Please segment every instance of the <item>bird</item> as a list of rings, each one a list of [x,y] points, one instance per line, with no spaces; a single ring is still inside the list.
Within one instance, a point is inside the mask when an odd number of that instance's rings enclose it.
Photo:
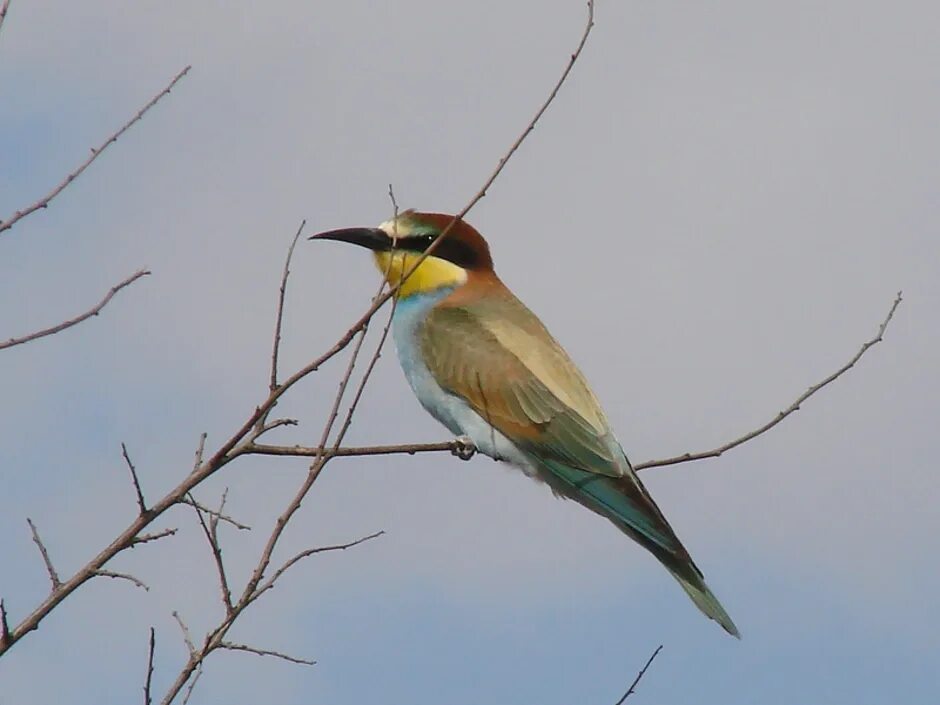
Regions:
[[[731,635],[740,638],[738,628],[707,585],[702,574],[631,465],[585,377],[535,314],[496,276],[489,246],[481,234],[463,219],[447,214],[406,210],[376,227],[352,227],[321,232],[308,239],[344,242],[371,250],[377,267],[395,293],[392,332],[401,367],[417,399],[428,413],[464,442],[493,459],[510,463],[528,476],[547,485],[557,497],[571,499],[606,519],[652,554],[675,579],[699,609]],[[447,232],[429,255],[425,253],[446,228]]]

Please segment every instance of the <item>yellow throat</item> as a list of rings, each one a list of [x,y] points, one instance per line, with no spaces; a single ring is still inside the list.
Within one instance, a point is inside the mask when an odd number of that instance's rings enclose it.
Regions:
[[[428,292],[444,287],[459,286],[467,281],[467,272],[461,267],[446,260],[432,256],[425,258],[402,284],[396,295],[400,298],[405,298],[414,294]],[[377,267],[391,286],[397,286],[421,256],[417,253],[392,250],[375,252],[374,256]]]

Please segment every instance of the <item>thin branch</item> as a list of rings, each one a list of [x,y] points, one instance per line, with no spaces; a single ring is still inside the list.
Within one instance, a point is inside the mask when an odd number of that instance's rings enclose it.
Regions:
[[[811,386],[788,407],[762,426],[714,449],[696,453],[687,453],[669,458],[645,462],[634,466],[635,471],[656,467],[660,467],[709,458],[719,457],[724,453],[768,431],[793,413],[800,409],[802,404],[819,391],[836,380],[855,365],[870,348],[882,341],[885,332],[902,300],[902,292],[899,291],[877,333],[873,338],[864,343],[856,354],[842,367],[819,382]]]
[[[279,579],[291,568],[299,562],[310,556],[321,553],[339,551],[343,551],[384,535],[384,530],[382,530],[346,543],[321,547],[317,547],[305,550],[295,555],[278,568],[270,578],[258,587],[252,598],[253,601],[262,594],[273,587],[278,579]]]
[[[11,636],[5,604],[2,598],[0,598],[0,647],[6,647],[10,642]]]
[[[226,650],[247,652],[262,656],[268,656],[278,658],[296,664],[313,666],[316,665],[316,661],[296,657],[276,651],[256,648],[243,644],[221,641],[218,648]]]
[[[194,474],[198,472],[203,463],[203,459],[206,441],[207,441],[207,433],[203,432],[200,436],[196,451],[195,451],[193,471]]]
[[[190,494],[188,504],[194,508],[201,527],[209,545],[215,563],[220,586],[222,601],[228,617],[232,614],[233,609],[231,593],[222,557],[222,552],[217,533],[218,518],[210,516],[210,520],[207,524],[199,507]],[[227,489],[223,493],[220,503],[219,513],[220,515],[224,507]]]
[[[95,570],[95,575],[99,577],[106,577],[116,579],[122,579],[130,582],[146,591],[150,590],[149,586],[139,579],[134,576],[129,574],[116,572],[108,570]]]
[[[344,338],[343,348],[348,344],[349,339],[369,321],[374,313],[389,299],[393,297],[427,257],[431,256],[449,234],[457,222],[461,221],[486,194],[488,190],[499,176],[505,167],[534,129],[541,118],[553,102],[581,54],[594,26],[594,0],[587,0],[588,17],[585,26],[575,51],[571,54],[568,62],[546,99],[507,151],[500,159],[496,167],[478,191],[441,231],[435,239],[420,255],[416,257],[410,267],[405,271],[397,284],[376,300],[366,313],[357,321]]]
[[[213,509],[209,508],[195,500],[191,493],[180,500],[180,504],[185,504],[196,508],[203,513],[229,524],[239,530],[248,531],[251,527],[236,520],[229,515]]]
[[[663,648],[663,645],[659,645],[653,652],[644,666],[640,670],[632,683],[628,689],[615,705],[622,705],[630,695],[634,694],[636,688],[650,666],[654,660]]]
[[[322,455],[328,457],[355,457],[377,455],[406,454],[413,455],[419,453],[449,451],[457,456],[460,444],[458,440],[440,442],[374,446],[329,448],[302,446],[282,446],[253,443],[244,450],[244,454],[252,454],[278,456],[315,457]]]
[[[115,142],[136,123],[158,102],[172,90],[175,86],[190,70],[192,66],[187,66],[178,73],[162,91],[157,94],[129,120],[120,128],[103,142],[97,149],[92,148],[90,156],[76,169],[46,195],[24,209],[17,212],[7,220],[0,222],[0,234],[9,229],[20,220],[38,210],[47,208],[50,202],[66,188],[90,166],[109,146]]]
[[[192,639],[191,634],[187,626],[178,611],[175,610],[171,613],[181,630],[184,642],[191,656],[195,654],[197,650]]]
[[[11,0],[5,0],[0,8],[0,29],[2,29],[3,24],[5,20],[9,7]]]
[[[140,534],[131,538],[129,543],[129,547],[132,547],[154,541],[177,534],[178,529],[174,528],[168,528],[154,533]]]
[[[130,458],[125,444],[121,442],[122,455],[130,471],[136,495],[140,515],[141,514],[145,514],[147,510],[139,479],[136,472],[136,469]]]
[[[42,541],[34,524],[31,519],[27,517],[27,522],[31,530],[32,535],[32,539],[37,546],[40,552],[52,585],[52,591],[55,592],[62,584],[56,571],[53,565],[46,547]]]
[[[273,346],[269,389],[272,393],[277,387],[277,377],[283,315],[286,293],[287,283],[290,273],[290,266],[293,254],[297,243],[306,224],[306,220],[303,220],[297,230],[290,244],[285,261],[280,284]]]
[[[152,705],[151,687],[154,670],[155,642],[155,630],[152,626],[150,630],[149,645],[148,664],[144,688],[144,705]]]
[[[144,276],[151,274],[149,270],[140,270],[111,288],[100,302],[92,308],[77,316],[58,324],[18,338],[11,338],[6,341],[0,342],[0,350],[33,341],[37,339],[55,334],[72,327],[98,314],[111,300],[116,294]]]

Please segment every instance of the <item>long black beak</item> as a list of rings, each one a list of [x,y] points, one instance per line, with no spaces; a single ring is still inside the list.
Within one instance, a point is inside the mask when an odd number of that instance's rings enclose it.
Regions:
[[[378,228],[347,228],[328,231],[311,236],[309,240],[331,240],[353,244],[375,251],[385,251],[391,248],[392,241],[385,231]]]

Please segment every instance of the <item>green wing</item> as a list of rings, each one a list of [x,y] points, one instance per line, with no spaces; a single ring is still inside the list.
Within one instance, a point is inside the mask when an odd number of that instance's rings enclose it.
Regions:
[[[609,424],[581,373],[536,317],[507,291],[504,295],[466,305],[438,306],[426,318],[419,336],[423,358],[439,386],[464,400],[483,418],[536,461],[541,476],[555,492],[574,499],[609,520],[652,553],[668,569],[699,608],[732,635],[738,636],[737,628],[704,582],[704,577],[633,470],[609,428]]]

